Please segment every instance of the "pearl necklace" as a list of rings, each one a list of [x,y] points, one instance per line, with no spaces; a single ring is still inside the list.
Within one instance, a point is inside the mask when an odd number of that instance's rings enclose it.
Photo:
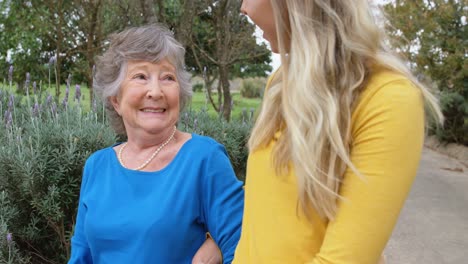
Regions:
[[[176,128],[174,125],[174,129],[172,133],[168,139],[156,149],[150,157],[141,165],[134,169],[135,170],[141,170],[147,166],[156,156],[173,138],[175,134],[176,130]],[[122,145],[118,152],[118,159],[121,164],[124,168],[129,169],[124,163],[122,156],[122,153],[125,148],[126,147],[128,142],[127,142]]]

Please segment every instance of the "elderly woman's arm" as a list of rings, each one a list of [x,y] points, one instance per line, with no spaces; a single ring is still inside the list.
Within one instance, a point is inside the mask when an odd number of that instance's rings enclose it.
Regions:
[[[227,154],[223,146],[218,144],[212,148],[205,151],[209,151],[207,161],[203,170],[203,178],[201,190],[202,190],[204,219],[208,230],[221,251],[223,259],[223,263],[231,263],[233,259],[235,249],[240,238],[243,211],[244,201],[244,192],[242,186],[242,182],[237,179]]]

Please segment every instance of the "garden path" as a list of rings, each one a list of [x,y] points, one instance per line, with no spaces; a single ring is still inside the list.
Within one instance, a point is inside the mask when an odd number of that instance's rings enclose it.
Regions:
[[[401,213],[399,220],[385,251],[387,264],[449,264],[468,263],[468,168],[458,160],[442,154],[426,147],[423,152],[422,158],[416,179],[409,196]],[[464,160],[465,165],[468,160]]]

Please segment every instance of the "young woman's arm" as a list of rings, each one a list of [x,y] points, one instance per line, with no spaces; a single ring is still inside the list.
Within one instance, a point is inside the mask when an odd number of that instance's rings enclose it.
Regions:
[[[424,111],[422,97],[418,89],[412,86],[410,82],[402,78],[389,81],[384,77],[376,86],[368,88],[362,95],[359,103],[353,114],[351,157],[352,162],[363,176],[363,180],[348,167],[339,193],[346,199],[340,201],[336,219],[328,224],[325,237],[320,251],[310,263],[317,264],[322,263],[377,264],[386,244],[390,237],[406,198],[409,192],[417,171],[423,145],[424,129]]]

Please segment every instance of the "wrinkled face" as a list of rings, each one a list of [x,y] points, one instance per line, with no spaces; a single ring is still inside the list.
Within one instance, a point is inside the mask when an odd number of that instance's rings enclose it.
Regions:
[[[243,0],[241,8],[241,12],[249,17],[263,32],[263,38],[267,40],[270,44],[271,48],[274,53],[278,53],[278,46],[277,35],[274,18],[272,6],[270,0]]]
[[[118,95],[110,98],[114,108],[119,114],[122,117],[128,137],[144,133],[150,134],[167,133],[167,130],[172,130],[178,119],[179,115],[179,95],[180,89],[176,74],[176,68],[166,59],[157,63],[153,63],[145,61],[128,61],[127,70]]]

